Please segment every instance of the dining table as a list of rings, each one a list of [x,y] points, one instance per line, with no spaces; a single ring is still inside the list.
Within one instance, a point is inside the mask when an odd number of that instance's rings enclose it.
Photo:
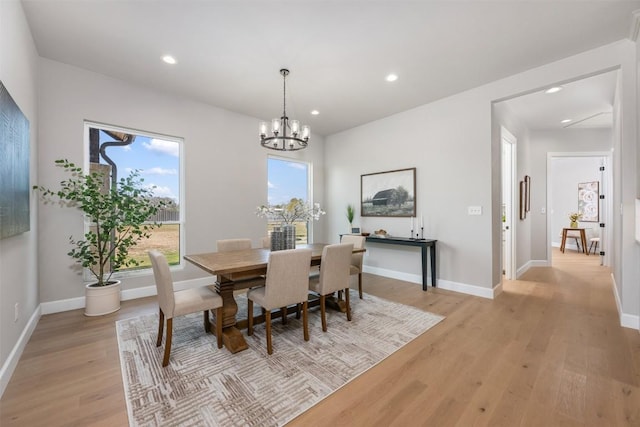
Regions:
[[[215,289],[223,299],[223,343],[232,354],[249,348],[240,329],[237,317],[238,307],[234,291],[260,286],[264,285],[271,250],[267,248],[252,248],[242,250],[222,252],[211,252],[189,255],[185,255],[184,259],[212,275],[216,276]],[[308,248],[312,250],[312,254],[310,267],[320,265],[323,248],[328,245],[324,243],[314,243],[312,244],[297,244],[296,249]],[[366,252],[365,248],[354,248],[353,253]]]

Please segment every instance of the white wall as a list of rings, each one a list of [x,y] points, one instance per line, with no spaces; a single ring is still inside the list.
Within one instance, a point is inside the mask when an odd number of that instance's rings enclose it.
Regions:
[[[37,266],[37,202],[32,197],[31,205],[30,231],[7,239],[0,240],[0,367],[0,396],[4,389],[17,360],[9,360],[9,356],[17,344],[31,317],[37,309],[38,303]],[[37,109],[37,54],[20,1],[0,1],[0,78],[14,100],[30,123],[30,179],[33,184],[37,179],[38,124]],[[14,307],[17,302],[20,311],[18,321],[14,323]]]
[[[63,177],[62,171],[53,165],[55,159],[66,158],[81,165],[84,160],[83,121],[87,120],[184,138],[185,176],[186,247],[184,253],[199,253],[214,250],[217,239],[249,236],[257,247],[266,233],[266,220],[255,216],[256,206],[267,203],[267,155],[276,153],[260,147],[257,132],[258,119],[161,93],[46,59],[41,59],[40,135],[45,142],[39,152],[39,184],[54,187]],[[84,296],[82,278],[76,266],[66,254],[69,236],[83,233],[82,215],[74,209],[42,205],[40,211],[40,268],[39,275],[42,303]],[[315,200],[323,204],[324,158],[322,138],[313,135],[308,149],[288,156],[313,162]],[[141,277],[130,278],[123,281],[123,291],[153,285],[151,272]],[[174,273],[174,280],[184,280],[207,275],[197,268],[187,264],[185,269]],[[324,236],[324,218],[314,224],[316,236]]]
[[[562,83],[620,67],[623,88],[621,145],[632,158],[632,164],[625,158],[622,162],[623,175],[636,183],[635,157],[636,95],[635,44],[627,40],[618,42],[515,75],[411,110],[328,137],[326,150],[328,207],[328,237],[335,239],[346,227],[344,216],[345,205],[359,201],[359,180],[361,174],[417,166],[417,197],[418,215],[424,214],[427,223],[425,235],[438,239],[438,273],[440,284],[451,289],[490,296],[494,285],[499,283],[500,245],[495,239],[500,239],[500,137],[493,130],[491,103],[558,83]],[[418,257],[403,250],[381,252],[373,247],[365,257],[365,265],[383,268],[396,275],[408,274],[417,275],[420,265]],[[638,274],[624,262],[623,286],[624,309],[636,314],[639,307],[638,291],[639,285]],[[406,221],[392,218],[357,219],[367,231],[382,227],[397,235],[407,235]],[[483,206],[483,216],[467,216],[467,206]],[[635,201],[635,193],[622,195],[625,205]],[[624,230],[633,238],[633,224],[622,223]],[[538,180],[532,173],[532,185],[536,188]],[[525,173],[519,157],[519,174]],[[528,156],[526,149],[519,156]]]

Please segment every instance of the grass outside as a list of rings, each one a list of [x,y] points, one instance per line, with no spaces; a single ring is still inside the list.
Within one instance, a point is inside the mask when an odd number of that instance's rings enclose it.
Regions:
[[[179,256],[180,231],[179,224],[165,224],[160,227],[153,230],[149,239],[144,239],[129,251],[130,258],[139,262],[139,266],[130,268],[127,270],[133,270],[147,268],[151,267],[150,259],[147,252],[155,248],[165,255],[170,265],[177,265],[180,261]]]

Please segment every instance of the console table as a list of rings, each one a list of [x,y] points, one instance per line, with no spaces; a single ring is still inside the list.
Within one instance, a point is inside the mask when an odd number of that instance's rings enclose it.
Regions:
[[[429,249],[431,273],[431,285],[436,288],[436,246],[437,240],[429,239],[416,239],[396,237],[387,237],[383,238],[374,236],[367,236],[366,241],[374,243],[422,247],[421,248],[422,258],[422,285],[423,291],[427,291],[427,249]]]

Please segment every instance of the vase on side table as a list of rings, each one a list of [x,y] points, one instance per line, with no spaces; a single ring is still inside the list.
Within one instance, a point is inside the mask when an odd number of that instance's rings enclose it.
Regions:
[[[578,228],[578,222],[576,221],[571,221],[570,223],[570,227],[573,228]]]

